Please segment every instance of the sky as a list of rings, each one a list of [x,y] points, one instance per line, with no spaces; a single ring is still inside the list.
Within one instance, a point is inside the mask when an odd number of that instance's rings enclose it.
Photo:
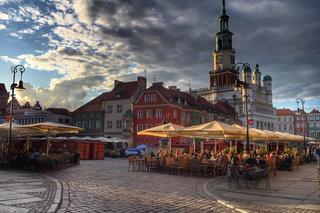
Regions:
[[[209,87],[209,71],[212,70],[214,41],[215,34],[218,30],[218,18],[221,13],[221,0],[68,0],[0,0],[0,82],[5,83],[8,89],[12,81],[11,66],[19,64],[25,65],[26,71],[23,76],[26,90],[16,95],[21,103],[39,101],[44,107],[64,107],[73,110],[99,94],[111,89],[115,79],[126,81],[135,80],[138,75],[143,75],[146,68],[148,82],[163,81],[167,86],[176,85],[182,89],[187,89],[190,80],[192,88]],[[227,13],[230,17],[229,27],[233,34],[233,46],[236,52],[236,62],[240,61],[252,64],[258,63],[263,75],[270,74],[273,80],[273,101],[275,107],[296,109],[296,97],[306,99],[305,107],[308,112],[315,107],[320,108],[320,0],[226,0]]]

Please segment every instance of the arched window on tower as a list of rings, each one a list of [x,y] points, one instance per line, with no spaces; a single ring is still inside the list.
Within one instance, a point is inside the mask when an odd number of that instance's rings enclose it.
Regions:
[[[229,46],[230,44],[229,48],[232,49],[232,39],[229,39]]]

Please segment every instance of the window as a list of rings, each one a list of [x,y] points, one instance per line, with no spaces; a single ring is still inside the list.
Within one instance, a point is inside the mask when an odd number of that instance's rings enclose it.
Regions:
[[[137,132],[144,130],[143,129],[143,125],[142,124],[138,124],[137,127]]]
[[[243,107],[241,106],[239,106],[239,114],[242,115],[243,113]]]
[[[176,120],[177,116],[177,110],[173,110],[173,118],[175,118]]]
[[[83,124],[83,128],[86,129],[87,129],[87,121],[84,121]]]
[[[117,113],[121,113],[122,111],[122,105],[117,105]]]
[[[94,129],[94,124],[95,122],[94,121],[90,121],[89,124],[89,129]]]
[[[292,124],[290,124],[289,129],[290,130],[292,131],[293,127],[292,129]]]
[[[316,115],[315,118],[316,121],[319,121],[320,119],[320,115]]]
[[[77,121],[76,124],[77,127],[81,127],[81,122]]]
[[[279,131],[281,131],[281,125],[279,125],[278,128]]]
[[[113,109],[113,106],[112,105],[108,105],[107,107],[107,111],[108,113],[112,113]]]
[[[146,117],[148,118],[152,118],[152,110],[147,110],[146,113]]]
[[[296,123],[296,127],[299,128],[300,128],[300,124],[298,123]]]
[[[112,121],[107,121],[107,127],[108,129],[112,129]]]
[[[312,121],[314,120],[314,116],[313,115],[309,115],[309,120]]]
[[[156,118],[161,118],[162,116],[162,109],[157,109],[156,112]]]
[[[146,103],[150,102],[150,95],[144,95],[144,102]]]
[[[318,122],[319,123],[315,123],[315,127],[318,128],[320,128],[320,123]]]
[[[278,117],[278,121],[281,121],[281,119],[282,118]]]
[[[156,94],[152,94],[151,97],[151,102],[156,102],[157,96]]]
[[[144,111],[141,110],[137,111],[137,118],[141,119],[142,117],[143,119],[143,112]]]
[[[285,123],[284,127],[284,131],[287,131],[287,125]]]
[[[289,117],[289,121],[292,121],[292,117]]]
[[[315,137],[315,132],[314,131],[310,131],[310,135],[311,137]]]
[[[184,122],[185,118],[186,114],[185,116],[185,112],[181,112],[181,121]]]
[[[100,120],[96,120],[96,129],[100,129],[101,127],[101,121]]]
[[[317,130],[316,135],[317,138],[320,137],[320,131],[318,131]]]
[[[123,121],[119,120],[117,121],[116,122],[116,128],[121,129],[122,127],[122,122]]]

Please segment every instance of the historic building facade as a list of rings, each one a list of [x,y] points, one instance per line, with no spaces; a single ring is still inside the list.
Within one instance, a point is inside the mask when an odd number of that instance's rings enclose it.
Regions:
[[[309,132],[309,136],[318,140],[316,141],[320,141],[320,114],[319,110],[313,109],[308,115],[308,121],[309,129],[308,127]]]
[[[89,136],[100,136],[125,138],[131,141],[132,131],[132,116],[133,104],[136,99],[146,88],[146,79],[142,77],[138,77],[136,81],[126,82],[115,80],[113,89],[100,95],[77,109],[72,113],[73,121],[73,125],[84,128],[84,131],[79,134]]]
[[[308,136],[308,114],[304,111],[300,110],[298,111],[293,111],[294,113],[295,119],[294,117],[295,122],[294,129],[295,134],[303,136],[303,135]]]
[[[142,136],[138,136],[137,132],[169,122],[184,126],[189,126],[199,124],[213,120],[219,120],[228,123],[235,123],[235,113],[228,103],[220,102],[215,105],[210,103],[200,96],[181,91],[174,86],[168,88],[164,87],[162,82],[156,82],[144,92],[142,93],[134,104],[133,109],[133,138],[134,146],[140,144],[148,144],[152,146],[158,147],[160,139],[156,137]],[[172,138],[172,147],[178,147],[185,148],[189,146],[191,141],[189,138],[181,137]]]
[[[216,33],[216,46],[213,52],[213,69],[209,72],[210,76],[210,87],[197,89],[192,91],[203,97],[207,100],[213,103],[219,100],[227,101],[232,107],[233,105],[243,125],[246,125],[245,114],[245,105],[244,90],[236,91],[235,88],[235,82],[237,78],[248,83],[248,111],[249,119],[253,121],[251,127],[268,130],[275,130],[275,109],[273,108],[272,97],[272,80],[271,76],[267,75],[262,79],[262,74],[258,64],[254,65],[253,73],[250,67],[240,70],[236,68],[235,55],[235,50],[233,47],[232,39],[233,33],[229,29],[229,17],[226,12],[225,5],[225,1],[223,0],[222,3],[222,14],[219,19],[220,31]]]
[[[294,121],[295,116],[294,112],[289,109],[285,109],[277,109],[276,112],[276,130],[280,132],[284,132],[288,133],[293,134],[296,132],[294,132],[295,120]]]

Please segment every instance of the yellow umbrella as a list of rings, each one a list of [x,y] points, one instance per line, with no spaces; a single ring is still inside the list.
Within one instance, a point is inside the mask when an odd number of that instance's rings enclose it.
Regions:
[[[178,131],[185,128],[185,127],[176,124],[170,123],[169,123],[162,125],[158,126],[143,130],[138,132],[137,135],[144,136],[152,136],[157,137],[168,138],[176,136],[180,136],[177,134],[177,130]]]
[[[175,124],[171,123],[167,123],[159,126],[154,127],[141,131],[138,132],[137,135],[144,136],[151,136],[165,138],[169,138],[169,142],[170,144],[169,146],[171,152],[171,137],[180,136],[177,134],[177,130],[178,131],[185,128],[185,127]]]
[[[74,126],[66,125],[58,123],[50,122],[44,122],[42,123],[38,123],[27,125],[23,125],[20,127],[18,127],[22,129],[25,128],[33,128],[36,130],[44,131],[46,133],[47,137],[47,149],[46,151],[48,154],[50,141],[49,139],[49,135],[63,134],[68,133],[78,133],[81,131],[83,131],[83,128],[81,128]]]
[[[41,123],[37,123],[28,125],[23,125],[20,127],[18,128],[31,128],[29,127],[43,131],[47,133],[55,134],[70,133],[78,133],[81,131],[83,131],[83,128],[58,123],[50,122],[45,122]]]
[[[243,130],[240,129],[222,122],[216,121],[212,121],[206,123],[186,128],[179,131],[178,132],[180,135],[193,137],[212,138],[224,138],[225,135],[242,135],[244,134]]]
[[[277,134],[274,132],[266,130],[262,130],[267,134],[268,138],[268,140],[271,141],[278,141],[279,140],[281,136],[278,134]]]

